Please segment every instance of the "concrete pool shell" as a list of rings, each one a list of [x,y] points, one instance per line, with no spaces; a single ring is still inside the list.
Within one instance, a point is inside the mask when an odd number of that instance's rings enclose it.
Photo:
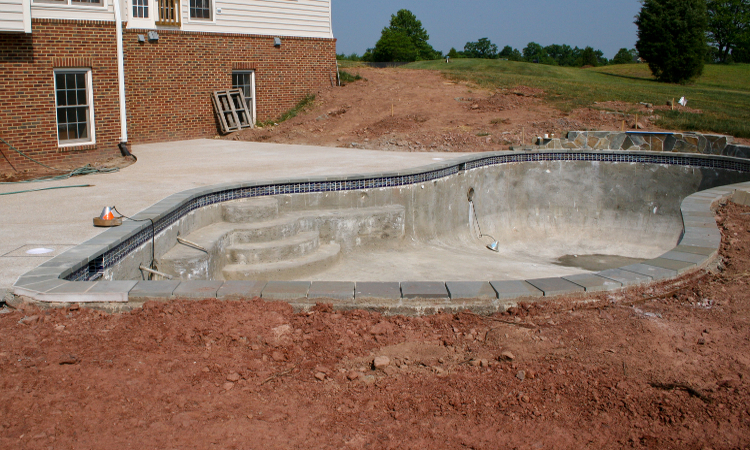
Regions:
[[[399,209],[401,233],[382,240],[382,232],[344,237],[337,245],[347,250],[337,264],[350,272],[331,270],[291,278],[310,281],[277,281],[268,275],[258,276],[262,281],[213,281],[207,272],[188,281],[135,281],[142,276],[137,266],[151,262],[151,222],[127,222],[51,260],[21,277],[14,286],[15,295],[44,303],[82,302],[115,311],[135,308],[149,299],[190,298],[263,298],[288,301],[301,309],[324,301],[340,308],[370,308],[392,313],[408,313],[469,308],[482,312],[501,311],[521,299],[537,299],[562,294],[611,290],[670,277],[708,265],[715,259],[721,239],[710,208],[716,201],[747,189],[750,176],[750,164],[744,159],[705,155],[650,152],[557,150],[526,152],[503,152],[470,156],[398,173],[213,186],[174,194],[134,217],[143,220],[154,219],[157,232],[154,254],[158,268],[167,267],[165,256],[176,246],[178,234],[188,239],[222,219],[225,207],[240,199],[277,197],[281,215],[306,209],[313,218],[321,212]],[[552,257],[574,252],[618,254],[648,261],[595,273],[551,265]],[[425,277],[400,268],[399,257],[412,251],[419,256],[440,254],[440,248],[465,252],[447,265],[449,272],[434,270]],[[483,232],[501,241],[504,253],[497,255],[485,249],[470,221],[467,193],[471,188]],[[381,274],[362,265],[368,254],[382,254],[378,261],[396,268]],[[530,263],[522,274],[511,270],[524,250],[544,264]],[[506,265],[493,263],[505,255]],[[351,267],[364,267],[364,272],[351,271]],[[480,258],[478,264],[461,263]],[[330,240],[330,230],[321,237]]]

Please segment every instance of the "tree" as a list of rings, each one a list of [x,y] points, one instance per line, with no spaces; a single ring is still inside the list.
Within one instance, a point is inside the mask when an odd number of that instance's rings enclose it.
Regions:
[[[611,61],[612,64],[629,64],[635,62],[635,55],[637,54],[634,49],[629,50],[626,48],[621,48],[615,56]]]
[[[587,66],[591,66],[595,67],[599,65],[598,58],[593,48],[588,45],[581,53],[576,65],[580,67]]]
[[[381,62],[427,60],[436,59],[443,56],[428,44],[429,36],[416,16],[408,10],[402,9],[395,14],[391,16],[390,25],[382,30],[380,39],[371,53],[374,59]],[[393,59],[381,59],[383,58],[395,58]]]
[[[550,58],[552,58],[559,66],[572,66],[577,65],[577,61],[580,56],[581,51],[578,47],[572,48],[568,45],[565,44],[561,45],[553,44],[544,48],[544,50]]]
[[[534,42],[530,42],[523,50],[523,59],[528,62],[538,63],[545,64],[554,64],[554,60],[550,58],[544,48],[539,44]]]
[[[706,0],[642,0],[643,5],[635,21],[638,28],[638,40],[636,46],[640,56],[646,60],[654,76],[660,81],[674,83],[683,83],[702,74],[707,43],[706,39],[707,23]]]
[[[503,58],[512,61],[520,61],[524,58],[521,53],[518,49],[515,49],[510,46],[505,46],[502,50],[498,55],[499,58]]]
[[[402,31],[386,28],[382,31],[381,36],[372,52],[372,60],[378,62],[409,62],[417,60],[419,56],[419,52],[414,43],[407,34]]]
[[[739,44],[737,48],[732,51],[732,55],[734,62],[741,63],[750,63],[750,36],[748,36]]]
[[[454,48],[452,47],[448,53],[447,56],[452,59],[460,58],[464,58],[465,57],[463,53],[464,52],[459,52]]]
[[[750,33],[750,0],[707,0],[708,26],[708,31],[709,41],[716,46],[718,62],[726,63],[729,59],[730,53],[742,45]]]
[[[466,57],[474,58],[495,59],[498,57],[498,47],[487,38],[481,38],[476,42],[468,42],[465,44],[464,51]]]

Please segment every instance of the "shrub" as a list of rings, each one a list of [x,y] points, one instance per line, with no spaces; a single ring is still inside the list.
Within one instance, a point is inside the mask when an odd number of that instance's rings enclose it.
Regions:
[[[702,75],[706,51],[707,12],[705,0],[643,0],[643,6],[635,21],[638,28],[638,39],[636,47],[640,56],[646,60],[654,76],[660,81],[674,83],[683,83]]]

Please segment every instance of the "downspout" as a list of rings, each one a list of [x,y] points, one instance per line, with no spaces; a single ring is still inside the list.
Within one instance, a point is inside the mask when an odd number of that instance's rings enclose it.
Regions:
[[[116,26],[117,55],[118,73],[119,95],[120,122],[121,126],[120,148],[122,152],[123,145],[128,142],[125,91],[124,58],[123,44],[120,0],[113,0]]]

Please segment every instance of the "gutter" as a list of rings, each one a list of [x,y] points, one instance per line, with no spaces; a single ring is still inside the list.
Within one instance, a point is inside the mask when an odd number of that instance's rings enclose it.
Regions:
[[[121,126],[121,132],[120,143],[127,143],[128,139],[127,130],[126,104],[125,97],[124,53],[123,48],[122,26],[122,22],[120,4],[120,0],[113,0],[116,29],[117,53],[118,73],[119,95],[120,122]]]

